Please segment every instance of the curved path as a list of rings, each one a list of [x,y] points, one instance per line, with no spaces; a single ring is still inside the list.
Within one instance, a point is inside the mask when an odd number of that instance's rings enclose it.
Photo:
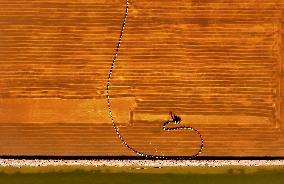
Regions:
[[[171,157],[164,156],[152,155],[140,152],[141,151],[136,150],[130,146],[128,144],[121,135],[112,115],[111,105],[110,101],[109,90],[110,85],[111,77],[118,54],[120,47],[127,20],[129,8],[129,0],[126,0],[126,5],[125,14],[122,26],[120,33],[120,36],[117,45],[115,53],[110,70],[108,79],[106,91],[107,93],[107,100],[108,104],[109,114],[111,118],[112,124],[116,133],[124,146],[125,146],[133,152],[141,156],[142,156],[159,159],[168,159]],[[192,159],[200,155],[204,147],[204,141],[202,136],[200,132],[192,127],[190,126],[185,126],[173,128],[167,128],[166,126],[171,123],[179,124],[180,120],[179,122],[175,121],[174,117],[172,115],[173,120],[172,121],[168,121],[163,124],[163,130],[168,131],[187,130],[195,131],[197,133],[201,140],[201,144],[199,149],[196,154],[189,156],[188,159]],[[177,157],[179,158],[174,158],[177,159],[183,159],[183,157]]]

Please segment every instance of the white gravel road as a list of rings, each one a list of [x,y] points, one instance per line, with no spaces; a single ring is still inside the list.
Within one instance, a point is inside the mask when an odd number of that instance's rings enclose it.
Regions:
[[[23,159],[19,160],[11,159],[0,159],[0,166],[13,166],[17,167],[28,166],[32,166],[36,167],[41,166],[81,166],[147,166],[152,167],[175,166],[206,166],[211,167],[228,166],[226,165],[235,166],[268,166],[272,165],[275,166],[279,166],[284,165],[284,160],[41,160],[43,159],[38,160],[34,160]]]

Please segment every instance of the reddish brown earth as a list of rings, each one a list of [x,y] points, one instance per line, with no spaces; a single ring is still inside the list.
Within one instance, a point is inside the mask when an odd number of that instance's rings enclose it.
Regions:
[[[138,150],[148,154],[189,156],[197,151],[200,143],[199,137],[194,132],[184,131],[166,132],[162,130],[162,123],[168,119],[168,114],[171,110],[183,118],[183,125],[191,125],[203,134],[205,147],[202,156],[284,156],[284,144],[283,129],[284,113],[283,92],[284,0],[190,0],[186,1],[158,0],[130,0],[129,13],[121,46],[109,89],[114,117],[120,127],[121,133],[129,145]],[[106,94],[106,84],[125,12],[125,0],[106,1],[102,0],[88,0],[82,1],[72,0],[0,0],[0,129],[0,155],[91,155],[95,156],[118,155],[135,155],[123,146],[114,131],[108,114]]]

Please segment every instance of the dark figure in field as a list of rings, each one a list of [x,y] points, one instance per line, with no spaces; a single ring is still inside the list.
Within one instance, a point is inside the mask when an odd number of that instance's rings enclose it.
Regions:
[[[176,115],[172,112],[170,112],[170,115],[172,119],[173,120],[169,121],[169,122],[176,124],[182,123],[180,122],[182,121],[180,117]]]
[[[169,115],[171,116],[172,120],[170,120],[166,121],[163,125],[163,129],[165,130],[169,130],[172,128],[166,128],[166,125],[170,123],[178,124],[182,122],[180,121],[182,121],[180,117],[176,115],[172,112],[170,112]]]

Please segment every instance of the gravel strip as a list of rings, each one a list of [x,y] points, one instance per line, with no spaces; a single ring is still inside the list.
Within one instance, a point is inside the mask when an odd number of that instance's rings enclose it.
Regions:
[[[34,160],[24,159],[19,160],[13,159],[0,159],[0,166],[12,166],[16,167],[29,166],[35,167],[42,166],[116,166],[120,167],[125,166],[138,166],[153,167],[176,166],[206,166],[210,167],[231,166],[279,166],[284,165],[284,160],[45,160],[39,159],[41,160],[32,159]]]

